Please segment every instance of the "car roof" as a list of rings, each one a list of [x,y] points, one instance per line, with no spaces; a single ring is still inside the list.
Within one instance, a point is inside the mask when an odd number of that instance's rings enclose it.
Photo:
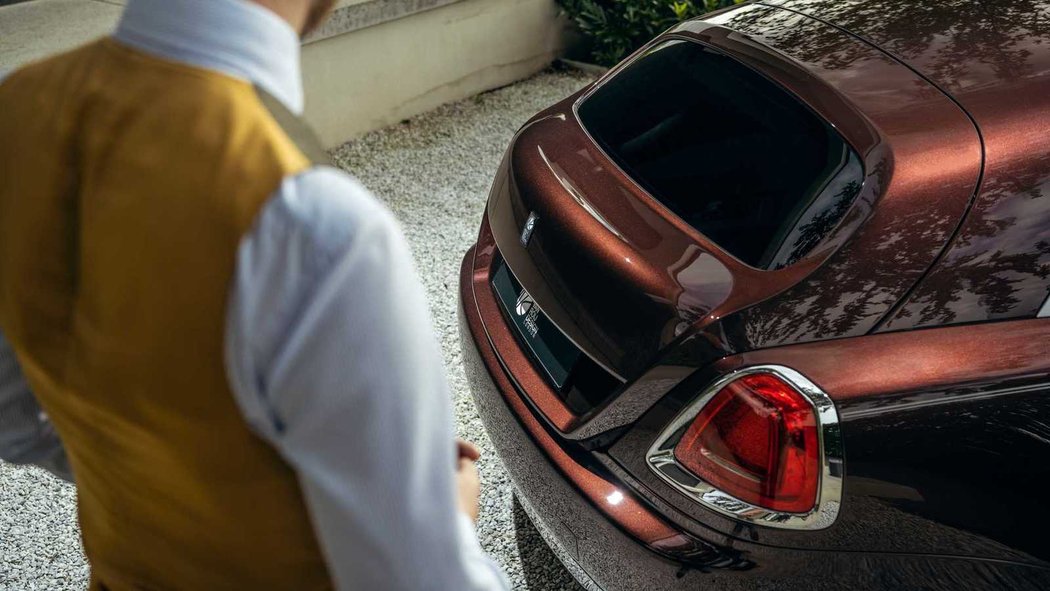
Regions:
[[[887,0],[768,0],[763,3],[799,12],[836,26],[875,45],[910,67],[951,96],[968,112],[983,131],[985,120],[1014,115],[1024,118],[1035,102],[1045,107],[1050,93],[1050,0],[931,0],[915,1]]]
[[[958,103],[972,119],[982,138],[983,160],[981,184],[961,225],[937,262],[894,316],[888,319],[880,330],[897,330],[946,324],[1033,317],[1045,302],[1050,251],[1045,234],[1050,215],[1050,128],[1050,0],[763,0],[764,4],[779,6],[835,26],[871,44],[923,76]]]

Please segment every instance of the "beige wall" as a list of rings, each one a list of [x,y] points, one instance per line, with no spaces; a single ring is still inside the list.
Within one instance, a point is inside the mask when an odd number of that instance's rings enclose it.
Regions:
[[[303,50],[304,75],[307,95],[307,119],[314,123],[326,144],[333,145],[364,132],[388,125],[438,106],[524,78],[548,65],[563,48],[564,27],[553,0],[466,0],[306,45]]]
[[[343,0],[325,38],[307,42],[302,49],[306,97],[306,117],[319,132],[325,144],[332,147],[362,133],[388,125],[452,101],[519,80],[545,67],[562,51],[565,29],[554,0]],[[70,48],[113,31],[124,0],[38,0],[0,8],[0,71]],[[370,18],[379,23],[368,27]]]

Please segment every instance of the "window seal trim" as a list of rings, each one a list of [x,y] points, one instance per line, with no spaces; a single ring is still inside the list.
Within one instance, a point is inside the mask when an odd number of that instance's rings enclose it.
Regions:
[[[618,172],[639,190],[650,196],[653,202],[659,206],[664,213],[680,220],[695,232],[705,238],[714,248],[740,265],[759,272],[776,272],[782,270],[756,267],[747,263],[724,248],[705,234],[683,219],[655,196],[621,166],[595,138],[581,118],[579,112],[580,107],[598,91],[619,74],[655,49],[669,42],[680,41],[692,43],[724,56],[759,75],[794,98],[817,118],[838,133],[837,125],[815,111],[809,104],[790,89],[769,77],[760,70],[741,61],[723,49],[690,36],[673,32],[669,32],[652,40],[606,72],[573,102],[571,109],[576,122],[587,138]],[[839,134],[844,145],[858,157],[864,172],[862,178],[866,185],[867,173],[865,159],[849,139]],[[809,258],[826,241],[827,236],[804,256],[791,266]],[[828,234],[829,238],[835,233],[834,229]],[[842,218],[848,217],[848,211]]]

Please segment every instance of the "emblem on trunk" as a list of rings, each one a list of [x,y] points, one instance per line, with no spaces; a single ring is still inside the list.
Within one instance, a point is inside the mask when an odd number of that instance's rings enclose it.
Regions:
[[[517,299],[515,307],[516,314],[523,319],[522,321],[525,329],[529,335],[533,338],[537,336],[539,328],[538,323],[539,310],[536,306],[532,297],[528,292],[523,290]]]
[[[518,316],[524,316],[529,313],[535,304],[530,294],[524,291],[522,291],[517,300],[516,305],[516,312]]]
[[[536,225],[538,218],[537,213],[532,212],[527,219],[522,230],[520,241],[523,247],[527,247]]]

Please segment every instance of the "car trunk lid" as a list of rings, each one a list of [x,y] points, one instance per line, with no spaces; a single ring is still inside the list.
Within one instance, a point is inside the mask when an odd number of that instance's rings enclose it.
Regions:
[[[862,164],[862,185],[855,190],[800,256],[775,260],[783,244],[799,242],[797,235],[778,227],[767,229],[761,248],[733,251],[733,234],[703,227],[704,216],[688,221],[687,216],[645,172],[621,154],[628,142],[592,136],[580,108],[623,70],[615,70],[594,86],[540,113],[518,133],[497,176],[488,207],[488,222],[502,261],[522,291],[581,354],[615,379],[607,392],[572,412],[579,420],[559,428],[581,437],[627,423],[694,369],[749,346],[748,329],[737,314],[761,303],[780,302],[784,293],[804,304],[808,296],[798,291],[807,278],[838,252],[864,226],[866,256],[893,221],[885,218],[871,228],[875,201],[894,197],[890,215],[906,215],[915,209],[940,218],[946,227],[958,221],[972,192],[980,166],[980,146],[970,122],[949,100],[909,71],[868,45],[811,19],[776,9],[756,6],[728,14],[750,14],[740,26],[758,36],[763,15],[780,12],[804,23],[831,46],[848,45],[860,69],[881,77],[878,84],[836,75],[846,66],[799,55],[793,60],[731,30],[732,19],[722,16],[720,23],[690,22],[653,44],[699,41],[721,60],[730,58],[770,87],[833,126]],[[938,197],[921,204],[904,181],[894,184],[895,154],[932,149],[900,127],[903,110],[953,143],[958,175],[941,181]],[[874,323],[921,276],[949,234],[937,225],[908,245],[910,257],[898,256],[891,287],[871,284],[878,293],[866,311]],[[806,204],[815,204],[834,178],[814,179],[805,191],[779,213],[797,227],[805,220]],[[850,269],[837,271],[843,280],[869,284],[873,274],[885,275],[892,262],[850,257]],[[761,174],[762,158],[742,168],[734,161],[735,175]],[[692,129],[700,130],[720,115],[716,112],[697,117]],[[646,116],[628,102],[616,116],[624,118]],[[748,160],[748,152],[711,155]],[[831,328],[809,339],[841,336]],[[879,106],[874,117],[857,107]],[[853,323],[845,332],[865,330],[863,323]],[[749,120],[751,134],[762,121]],[[783,87],[799,89],[803,94],[788,93]]]

